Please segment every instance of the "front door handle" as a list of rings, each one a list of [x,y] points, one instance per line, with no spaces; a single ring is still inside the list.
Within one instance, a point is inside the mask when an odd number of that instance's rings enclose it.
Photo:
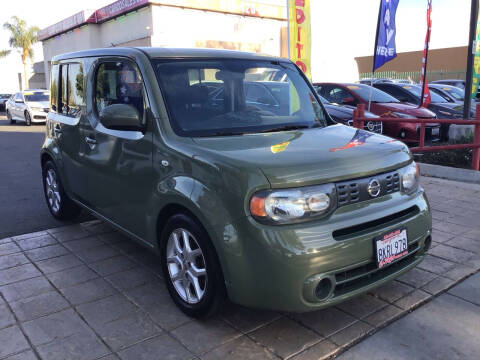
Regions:
[[[87,136],[86,138],[85,136],[85,140],[86,142],[92,150],[94,149],[97,143],[98,142],[94,139]]]

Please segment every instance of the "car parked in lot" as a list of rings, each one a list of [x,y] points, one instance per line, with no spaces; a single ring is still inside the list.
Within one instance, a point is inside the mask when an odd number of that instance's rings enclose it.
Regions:
[[[442,84],[429,84],[429,89],[445,99],[448,103],[449,102],[460,104],[464,104],[465,93],[464,89],[448,85]],[[472,100],[472,108],[475,112],[475,106],[477,102],[476,100]]]
[[[418,85],[381,84],[374,84],[375,87],[391,95],[403,103],[414,104],[418,106],[421,102],[422,87]],[[436,114],[437,118],[446,119],[463,119],[463,104],[448,102],[442,97],[431,90],[431,102],[428,106],[429,110]],[[448,139],[449,124],[442,124],[440,128],[440,137],[441,141],[447,141]],[[473,112],[471,116],[475,116]]]
[[[439,80],[431,81],[430,84],[443,84],[453,86],[458,88],[465,89],[465,80],[459,79],[447,79],[443,80]]]
[[[435,121],[436,115],[427,109],[410,104],[405,104],[386,93],[368,85],[360,84],[320,83],[315,83],[318,93],[330,102],[345,105],[356,106],[364,103],[366,107],[370,106],[370,111],[379,116],[399,118],[399,121],[394,123],[391,122],[383,124],[383,133],[387,135],[401,140],[407,143],[416,144],[419,142],[419,133],[420,125],[408,123],[400,121],[403,118],[417,118],[432,119],[432,123],[428,124],[426,133],[429,138],[438,137],[439,129],[439,125]]]
[[[13,94],[0,94],[0,109],[1,111],[5,111],[6,109],[6,103],[8,100],[12,95]]]
[[[49,110],[49,92],[41,89],[36,89],[34,90],[26,90],[22,92],[18,92],[10,97],[6,104],[6,112],[7,118],[13,125],[17,121],[23,121],[28,127],[33,123],[41,123],[46,122],[47,114]]]
[[[137,48],[110,48],[78,52],[54,57],[51,64],[51,109],[48,115],[45,140],[41,152],[41,163],[46,201],[52,215],[58,219],[70,219],[85,209],[158,254],[166,285],[174,301],[186,314],[196,317],[207,316],[219,308],[226,293],[233,302],[247,306],[286,311],[310,311],[333,305],[374,288],[406,272],[422,260],[431,243],[431,218],[427,198],[419,183],[418,168],[405,144],[381,135],[331,122],[314,89],[301,70],[290,60],[240,52],[197,49]],[[246,99],[247,75],[277,72],[280,85],[289,94],[278,98],[280,112],[266,111]],[[212,103],[216,87],[222,89],[222,95]]]
[[[344,125],[353,126],[353,113],[356,108],[348,105],[342,106],[332,103],[320,95],[318,95],[327,112],[333,120]],[[371,119],[364,124],[364,128],[365,130],[374,132],[379,134],[383,134],[383,125],[381,121],[374,121],[380,117],[368,111],[365,111],[364,117]]]

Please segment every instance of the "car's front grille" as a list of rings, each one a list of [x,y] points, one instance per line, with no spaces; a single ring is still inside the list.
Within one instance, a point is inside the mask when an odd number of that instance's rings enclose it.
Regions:
[[[383,268],[378,268],[375,259],[369,263],[353,269],[336,273],[335,276],[336,283],[333,295],[334,298],[351,292],[366,286],[382,279],[394,273],[411,264],[416,260],[416,256],[420,248],[418,241],[415,242],[408,245],[408,255]]]
[[[380,193],[375,198],[378,198],[382,196],[396,192],[400,190],[400,177],[398,172],[391,172],[389,173],[376,175],[371,177],[364,178],[341,182],[336,184],[336,187],[338,199],[338,207],[343,206],[374,198],[369,193],[368,188],[370,181],[376,179],[380,185]]]

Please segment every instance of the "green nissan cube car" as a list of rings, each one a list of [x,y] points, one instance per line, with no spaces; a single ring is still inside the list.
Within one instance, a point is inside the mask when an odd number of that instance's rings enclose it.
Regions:
[[[41,156],[45,194],[50,213],[59,220],[71,219],[84,209],[158,254],[166,284],[175,303],[189,316],[202,317],[213,314],[226,298],[245,306],[284,311],[305,312],[328,307],[365,292],[393,279],[417,265],[423,259],[431,241],[431,217],[427,198],[419,183],[419,171],[408,148],[403,143],[378,134],[334,123],[326,112],[315,91],[300,69],[289,60],[247,53],[217,50],[149,48],[110,48],[84,51],[57,56],[51,62],[51,104]]]

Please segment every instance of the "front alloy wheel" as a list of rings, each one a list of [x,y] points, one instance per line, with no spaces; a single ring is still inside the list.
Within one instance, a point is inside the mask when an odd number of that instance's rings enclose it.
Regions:
[[[29,112],[27,110],[25,113],[25,122],[27,126],[31,126],[31,117]]]
[[[201,249],[193,235],[185,229],[180,228],[173,231],[169,237],[167,245],[167,265],[170,277],[175,289],[180,297],[189,304],[195,304],[201,301],[205,293],[206,286],[208,281],[204,256]]]
[[[197,318],[204,318],[214,315],[220,308],[225,298],[225,287],[222,270],[216,252],[208,234],[198,220],[186,213],[179,213],[169,218],[162,230],[160,241],[163,273],[169,293],[178,307],[189,316]]]

